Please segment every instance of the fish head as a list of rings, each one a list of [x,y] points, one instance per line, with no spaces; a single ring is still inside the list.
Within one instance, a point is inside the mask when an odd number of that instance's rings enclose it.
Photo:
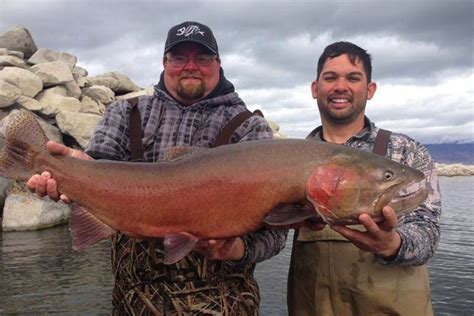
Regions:
[[[328,223],[357,223],[360,214],[366,213],[375,219],[381,218],[382,208],[387,205],[392,206],[398,215],[415,207],[424,201],[428,195],[426,189],[419,184],[424,178],[424,174],[420,171],[373,154],[366,154],[357,155],[351,154],[339,154],[314,170],[307,179],[306,192],[308,200],[312,202],[319,215]],[[418,183],[416,190],[414,183]],[[411,189],[407,190],[408,185]]]

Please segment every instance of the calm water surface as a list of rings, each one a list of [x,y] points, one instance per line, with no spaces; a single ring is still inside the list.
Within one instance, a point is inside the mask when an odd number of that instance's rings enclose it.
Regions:
[[[109,242],[107,241],[81,252],[76,252],[71,249],[71,242],[66,225],[41,231],[17,233],[0,233],[0,314],[20,313],[24,314],[52,313],[82,315],[110,314],[111,305],[111,291],[113,279],[110,266]],[[442,238],[436,254],[429,264],[433,304],[436,315],[474,315],[474,215],[473,211],[474,177],[457,177],[453,178],[440,178],[443,199]],[[262,315],[286,315],[286,279],[291,249],[291,239],[283,253],[274,258],[259,265],[256,273],[262,293]]]

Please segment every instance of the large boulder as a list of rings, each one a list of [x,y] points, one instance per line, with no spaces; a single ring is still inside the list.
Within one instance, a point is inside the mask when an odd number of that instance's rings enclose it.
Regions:
[[[68,65],[69,69],[72,71],[75,66],[77,61],[77,57],[72,55],[68,53],[57,51],[46,48],[40,48],[28,59],[28,63],[35,65],[41,63],[57,61],[61,61]]]
[[[65,87],[54,87],[54,88],[43,90],[36,98],[42,107],[39,111],[45,115],[49,116],[53,116],[62,111],[66,111],[79,112],[81,108],[81,104],[79,100],[75,98],[65,96],[67,93]],[[60,94],[64,90],[64,95]]]
[[[5,108],[10,106],[14,104],[19,97],[21,96],[22,92],[19,88],[0,79],[0,108]]]
[[[15,67],[26,68],[26,64],[24,60],[15,56],[1,55],[0,56],[0,69],[2,69],[5,67]]]
[[[72,136],[79,144],[84,150],[88,144],[94,130],[98,122],[102,116],[88,113],[66,112],[61,112],[56,115],[56,119],[58,126],[63,133]]]
[[[76,66],[72,71],[73,77],[80,88],[83,88],[87,85],[87,81],[88,71],[82,67]]]
[[[9,50],[22,52],[24,54],[24,58],[28,58],[32,56],[36,51],[37,47],[30,33],[26,28],[21,26],[17,26],[6,32],[0,35],[0,48],[5,48]]]
[[[2,226],[3,231],[20,231],[35,230],[54,226],[67,222],[70,216],[70,210],[69,206],[61,202],[56,202],[52,201],[47,198],[39,199],[37,196],[30,193],[11,193],[6,197],[4,208]]]
[[[33,98],[43,89],[43,82],[41,78],[35,74],[28,70],[16,67],[5,67],[0,72],[0,80],[3,80],[17,87],[22,90],[22,95]]]
[[[88,71],[85,69],[79,66],[75,66],[72,71],[73,75],[73,76],[84,77],[88,76]]]
[[[36,99],[21,95],[16,101],[16,105],[17,104],[26,109],[30,111],[40,111],[43,107]]]
[[[90,87],[82,89],[82,97],[86,96],[101,103],[106,105],[109,104],[114,101],[114,92],[109,88],[105,86],[101,85],[95,85]]]
[[[92,114],[101,115],[105,112],[105,105],[98,101],[91,98],[87,96],[83,96],[81,99],[81,112],[84,113],[88,113]]]
[[[17,51],[7,50],[9,49],[4,48],[0,48],[0,56],[13,56],[23,60],[24,59],[24,55],[23,52]]]
[[[54,61],[52,62],[47,62],[41,63],[31,67],[30,69],[42,79],[44,87],[48,87],[56,85],[63,84],[74,81],[71,70],[67,64],[62,61]]]
[[[87,78],[87,86],[100,85],[107,86],[112,90],[118,95],[141,90],[141,88],[134,84],[126,75],[116,72],[111,72],[103,74],[96,76]]]

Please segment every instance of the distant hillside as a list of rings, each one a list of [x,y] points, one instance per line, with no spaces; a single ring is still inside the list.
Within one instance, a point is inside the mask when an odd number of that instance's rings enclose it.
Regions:
[[[440,163],[453,163],[474,164],[474,143],[470,143],[466,144],[430,144],[426,145],[430,152],[432,156],[434,161]]]

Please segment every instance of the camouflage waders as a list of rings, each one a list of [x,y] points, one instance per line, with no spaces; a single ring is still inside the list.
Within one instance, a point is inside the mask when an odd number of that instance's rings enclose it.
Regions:
[[[138,240],[118,233],[113,237],[112,256],[112,266],[116,277],[116,281],[113,293],[113,315],[258,315],[260,300],[258,286],[253,276],[254,264],[244,268],[225,264],[221,261],[208,260],[196,253],[192,253],[176,264],[168,265],[163,264],[164,253],[160,239]]]

